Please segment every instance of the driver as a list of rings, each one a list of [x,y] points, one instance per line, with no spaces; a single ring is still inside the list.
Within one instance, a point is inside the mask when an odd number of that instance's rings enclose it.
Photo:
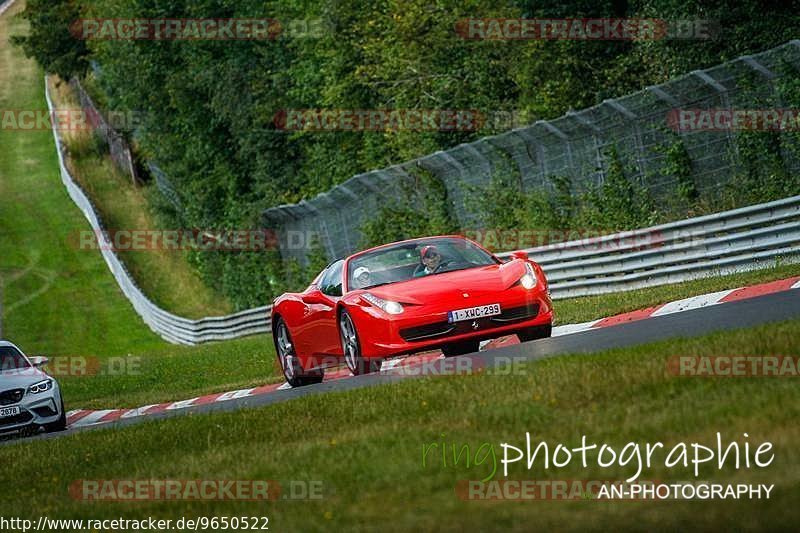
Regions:
[[[357,268],[354,272],[354,277],[358,288],[362,288],[368,286],[370,282],[370,272],[368,268],[362,266]]]
[[[436,272],[442,264],[442,256],[436,247],[432,245],[427,245],[422,248],[420,252],[420,259],[421,263],[414,272],[414,277],[419,277],[432,274]]]

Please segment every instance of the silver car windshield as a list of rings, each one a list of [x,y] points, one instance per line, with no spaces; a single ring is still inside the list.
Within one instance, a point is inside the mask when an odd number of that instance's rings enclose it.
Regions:
[[[492,255],[465,239],[453,238],[434,238],[414,241],[387,246],[355,257],[348,262],[348,289],[366,289],[377,286],[406,281],[422,277],[500,263]]]
[[[31,368],[31,365],[19,350],[11,346],[0,346],[0,372],[12,371],[15,370]]]

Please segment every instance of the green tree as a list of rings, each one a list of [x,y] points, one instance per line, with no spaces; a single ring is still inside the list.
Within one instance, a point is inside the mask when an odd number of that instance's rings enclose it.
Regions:
[[[74,35],[69,28],[81,18],[81,8],[79,2],[72,0],[28,0],[21,16],[30,22],[30,30],[27,35],[11,37],[12,43],[21,46],[27,56],[33,58],[48,72],[57,74],[65,79],[84,74],[88,67],[89,52],[85,42]]]

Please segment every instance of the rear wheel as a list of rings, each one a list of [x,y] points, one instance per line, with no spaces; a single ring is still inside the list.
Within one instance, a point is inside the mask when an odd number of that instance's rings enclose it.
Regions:
[[[288,328],[285,322],[278,316],[274,329],[274,339],[277,357],[287,383],[293,387],[308,385],[322,382],[324,375],[324,370],[317,370],[310,372],[305,372],[296,354],[293,342]]]
[[[478,352],[480,347],[480,342],[477,340],[468,340],[449,344],[442,347],[442,351],[445,357],[449,357],[467,354],[470,353]]]
[[[345,362],[350,371],[355,375],[360,375],[374,373],[380,371],[382,360],[375,358],[365,358],[361,350],[358,334],[352,319],[347,311],[343,310],[340,315],[339,320],[339,328]]]
[[[517,331],[517,336],[521,342],[525,342],[538,339],[551,337],[552,331],[552,324],[544,324],[546,325],[533,326]]]

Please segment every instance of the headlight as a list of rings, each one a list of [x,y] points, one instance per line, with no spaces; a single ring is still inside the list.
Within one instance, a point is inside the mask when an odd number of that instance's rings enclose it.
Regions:
[[[520,278],[520,282],[523,287],[528,290],[532,289],[536,286],[537,282],[537,277],[534,269],[529,263],[525,263],[526,273]]]
[[[49,379],[48,380],[44,380],[36,383],[28,387],[28,393],[32,394],[36,394],[44,392],[52,389],[53,381]]]
[[[367,292],[361,295],[363,299],[386,312],[386,313],[395,315],[403,312],[404,310],[403,306],[399,303],[392,301],[388,301]]]

